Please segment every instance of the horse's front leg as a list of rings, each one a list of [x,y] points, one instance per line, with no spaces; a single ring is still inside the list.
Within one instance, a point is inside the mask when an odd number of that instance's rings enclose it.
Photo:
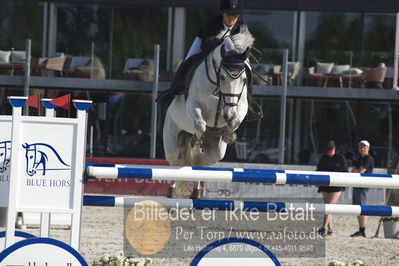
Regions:
[[[195,140],[199,142],[200,141],[203,134],[205,133],[206,129],[206,122],[203,118],[201,109],[199,103],[195,101],[191,101],[191,105],[192,106],[188,105],[188,115],[193,122],[194,123],[195,135]]]
[[[225,132],[223,133],[222,140],[228,144],[232,143],[236,140],[237,136],[236,136],[235,132],[238,128],[245,117],[248,109],[248,107],[246,99],[245,100],[239,103],[236,108],[235,113],[235,114],[231,119],[227,121],[227,126]]]
[[[237,110],[238,110],[236,106],[233,107],[229,106],[225,106],[223,112],[224,110],[224,119],[226,123],[226,127],[222,135],[222,140],[228,144],[229,144],[233,143],[236,139],[236,134],[234,133],[235,131],[238,127],[240,123],[240,122],[237,118]]]
[[[230,132],[235,132],[238,128],[241,123],[241,121],[237,118],[239,117],[235,117],[235,118],[228,122],[227,125],[227,130]]]
[[[235,131],[240,125],[244,119],[248,111],[248,105],[246,91],[244,94],[243,92],[242,98],[238,104],[236,108],[236,116],[232,119],[230,123],[228,123],[228,129],[232,131]]]

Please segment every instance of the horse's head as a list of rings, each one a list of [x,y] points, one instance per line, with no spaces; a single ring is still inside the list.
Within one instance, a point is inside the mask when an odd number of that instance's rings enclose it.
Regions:
[[[10,163],[11,147],[11,142],[9,141],[3,141],[5,142],[0,142],[0,173],[2,173],[6,170]]]
[[[246,26],[242,26],[238,34],[232,35],[224,39],[223,43],[219,46],[220,52],[220,57],[217,57],[216,61],[219,66],[218,76],[219,94],[223,101],[223,111],[224,119],[229,122],[236,118],[238,110],[237,106],[241,103],[246,103],[248,79],[247,76],[246,69],[250,70],[248,58],[250,47],[254,44],[254,39]]]
[[[239,124],[245,116],[247,111],[247,88],[248,82],[246,68],[250,68],[248,59],[250,47],[252,46],[255,40],[246,26],[242,26],[239,33],[224,38],[222,44],[215,48],[212,54],[212,59],[217,78],[217,82],[218,92],[219,96],[223,101],[223,117],[230,126],[233,120],[240,120],[235,122]],[[223,31],[218,34],[217,38],[222,38],[226,33]]]
[[[36,158],[36,149],[35,145],[30,145],[26,143],[21,146],[27,151],[25,151],[26,165],[26,173],[30,176],[34,176],[32,175],[36,174],[35,164]]]
[[[246,65],[245,61],[248,59],[249,51],[248,47],[244,52],[240,53],[234,49],[229,51],[224,45],[221,49],[221,59],[219,76],[220,96],[222,98],[224,106],[223,110],[224,112],[224,119],[228,122],[237,116],[237,107],[243,95],[246,101],[247,76],[246,71]]]

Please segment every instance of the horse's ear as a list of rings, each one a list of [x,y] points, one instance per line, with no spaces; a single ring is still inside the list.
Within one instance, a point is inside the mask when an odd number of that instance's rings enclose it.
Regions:
[[[244,61],[249,57],[250,48],[248,47],[240,56],[243,62]]]

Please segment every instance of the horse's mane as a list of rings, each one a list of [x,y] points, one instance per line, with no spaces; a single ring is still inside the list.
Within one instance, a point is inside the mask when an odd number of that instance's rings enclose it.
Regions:
[[[247,26],[246,25],[242,25],[238,34],[233,35],[229,36],[229,37],[233,44],[235,49],[240,53],[244,52],[248,47],[252,47],[254,43],[255,39],[249,31]],[[219,38],[223,38],[221,37],[225,34],[225,30],[223,30],[216,36]]]

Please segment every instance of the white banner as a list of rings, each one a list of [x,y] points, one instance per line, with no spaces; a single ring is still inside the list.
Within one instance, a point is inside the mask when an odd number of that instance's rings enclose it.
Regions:
[[[11,134],[12,116],[0,116],[0,196],[0,207],[7,207],[8,203],[9,178],[9,174],[11,165],[10,157],[11,159]]]
[[[11,161],[9,185],[8,208],[6,238],[6,247],[9,247],[16,242],[14,238],[15,224],[15,213],[20,212],[34,212],[41,213],[41,236],[48,236],[50,213],[71,214],[71,246],[78,250],[79,248],[84,166],[85,160],[86,136],[87,110],[91,106],[91,101],[73,100],[74,105],[77,110],[77,118],[62,118],[54,116],[53,105],[44,103],[46,107],[46,116],[22,116],[22,108],[26,103],[26,97],[8,97],[13,107],[11,138]]]

